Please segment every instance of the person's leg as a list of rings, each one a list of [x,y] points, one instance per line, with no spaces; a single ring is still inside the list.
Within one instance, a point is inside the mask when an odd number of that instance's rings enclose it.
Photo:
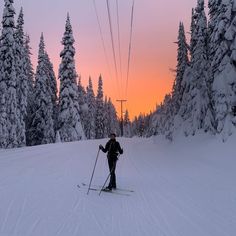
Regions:
[[[108,187],[109,188],[111,189],[112,187],[112,175],[111,170],[112,172],[113,163],[111,159],[109,157],[108,162],[110,174],[110,179]]]
[[[111,159],[108,160],[108,161],[110,173],[110,182],[108,186],[110,187],[108,188],[116,188],[116,177],[115,173],[116,165],[116,161]]]
[[[113,176],[113,183],[112,187],[115,188],[116,188],[116,173],[115,175],[116,167],[116,162],[117,162],[115,159],[114,163],[114,167]]]
[[[112,183],[112,187],[115,188],[116,188],[116,176],[115,172],[116,168],[116,160],[113,160],[113,170],[111,174],[112,178],[112,182],[110,183]]]

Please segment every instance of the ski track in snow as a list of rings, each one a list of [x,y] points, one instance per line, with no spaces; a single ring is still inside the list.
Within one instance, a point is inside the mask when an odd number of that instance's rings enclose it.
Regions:
[[[236,231],[236,192],[234,182],[236,175],[234,168],[236,163],[234,156],[234,145],[236,137],[232,137],[232,141],[224,144],[212,139],[184,141],[174,144],[170,144],[160,139],[118,139],[125,150],[117,164],[117,182],[119,188],[135,190],[128,196],[107,193],[103,193],[99,197],[97,191],[90,191],[88,196],[86,187],[78,189],[77,184],[88,183],[96,156],[97,148],[100,143],[104,144],[108,140],[86,141],[64,144],[58,144],[10,150],[0,150],[0,236],[76,236],[80,235],[119,236],[127,236],[131,235],[146,236],[234,236]],[[94,187],[102,185],[108,174],[108,169],[105,154],[100,154],[93,182]]]

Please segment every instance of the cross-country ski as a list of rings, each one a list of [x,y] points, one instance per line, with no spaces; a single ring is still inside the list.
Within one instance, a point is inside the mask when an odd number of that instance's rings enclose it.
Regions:
[[[134,190],[130,189],[126,189],[118,187],[114,190],[117,190],[127,192],[136,192]],[[98,188],[102,189],[100,188],[102,188],[102,185],[98,185],[92,184],[91,187]],[[82,186],[87,187],[89,186],[89,185],[85,183],[81,183],[81,184],[76,185],[80,187]]]
[[[94,191],[99,193],[101,192],[115,194],[123,196],[131,196],[130,192],[125,192],[118,189],[114,190],[115,189],[111,190],[108,190],[100,188],[98,188],[90,187],[89,190]],[[83,190],[88,190],[88,188],[84,188],[82,185],[82,187],[79,185],[77,185],[78,189]]]

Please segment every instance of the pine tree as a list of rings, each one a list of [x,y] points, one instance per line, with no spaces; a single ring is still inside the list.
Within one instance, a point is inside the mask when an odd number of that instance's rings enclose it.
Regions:
[[[210,51],[211,65],[212,71],[211,75],[213,82],[212,88],[213,92],[213,103],[217,126],[217,132],[222,134],[224,140],[226,140],[228,136],[232,134],[234,129],[234,125],[236,125],[235,118],[231,115],[232,108],[236,101],[236,90],[235,86],[236,82],[236,65],[236,54],[235,52],[236,48],[235,44],[236,32],[235,26],[236,18],[235,19],[236,13],[235,4],[233,0],[223,1],[215,1],[209,1],[210,22],[209,27],[210,25],[209,35],[210,33]]]
[[[78,85],[78,97],[80,109],[80,116],[83,129],[85,132],[86,121],[88,113],[88,107],[86,99],[86,92],[82,84],[81,80],[81,76],[79,76]]]
[[[104,100],[103,107],[104,113],[103,111],[104,127],[104,138],[107,137],[109,137],[110,129],[109,111],[108,100],[106,95]]]
[[[207,21],[204,9],[204,0],[198,0],[198,4],[195,10],[196,17],[196,21],[195,30],[191,36],[194,37],[193,41],[195,41],[195,47],[192,48],[191,67],[185,71],[184,80],[185,84],[185,89],[183,97],[183,102],[180,109],[180,114],[183,119],[184,123],[184,131],[186,135],[194,135],[197,130],[203,129],[207,132],[210,131],[214,132],[214,123],[212,113],[211,104],[209,96],[209,91],[207,85],[208,73],[207,75],[208,63],[208,58],[207,51],[208,53],[207,42]]]
[[[57,87],[56,77],[54,72],[53,65],[51,61],[47,52],[45,52],[45,62],[46,70],[48,81],[48,88],[50,95],[52,103],[53,109],[53,114],[54,128],[54,132],[56,132],[57,126],[56,128],[58,112],[57,95],[58,90]]]
[[[27,80],[28,86],[27,84],[28,89],[27,100],[27,112],[25,124],[26,126],[26,144],[29,145],[30,145],[30,136],[29,138],[30,131],[30,127],[32,120],[33,109],[34,95],[34,73],[33,66],[31,60],[31,54],[32,56],[30,44],[30,39],[29,35],[26,35],[24,40],[25,54],[26,65],[25,70]]]
[[[60,55],[61,61],[59,72],[60,85],[59,102],[59,106],[58,127],[60,135],[62,142],[67,142],[80,140],[85,138],[79,114],[80,110],[78,98],[78,91],[76,79],[77,79],[77,74],[75,68],[75,62],[74,58],[75,54],[75,49],[73,45],[75,41],[73,35],[73,33],[69,15],[68,14],[66,22],[65,31],[62,41],[64,48]]]
[[[182,22],[180,22],[179,29],[178,40],[177,45],[178,43],[177,59],[176,76],[175,81],[173,86],[172,97],[172,105],[171,105],[173,108],[171,112],[170,116],[172,116],[171,120],[173,120],[175,115],[177,115],[180,108],[180,106],[182,102],[182,98],[184,90],[183,76],[184,76],[185,71],[189,64],[188,53],[188,47],[185,34],[184,26]],[[172,123],[173,125],[173,121],[169,121]]]
[[[86,91],[87,89],[87,101],[88,109],[87,116],[85,122],[85,134],[88,139],[95,139],[95,121],[96,105],[96,101],[94,92],[92,82],[91,76],[89,79],[89,86],[88,84]]]
[[[169,138],[171,137],[171,133],[173,126],[172,122],[173,112],[173,105],[172,107],[173,102],[171,94],[167,94],[164,99],[163,103],[161,105],[160,110],[161,114],[160,118],[159,123],[160,134],[165,135]]]
[[[17,22],[17,24],[15,34],[15,61],[16,73],[17,81],[16,79],[17,97],[17,105],[18,117],[19,117],[17,121],[17,136],[18,146],[25,146],[26,142],[25,131],[25,122],[27,113],[28,91],[29,93],[28,83],[28,79],[26,73],[27,61],[26,52],[24,42],[24,33],[23,29],[24,21],[23,9],[21,8]]]
[[[104,137],[110,137],[108,136],[112,133],[117,133],[119,129],[119,125],[117,117],[116,110],[111,100],[111,98],[107,99],[107,97],[105,97],[104,108]]]
[[[124,119],[124,137],[128,137],[130,138],[132,136],[131,131],[131,122],[129,117],[129,113],[127,109],[125,112]]]
[[[222,13],[221,5],[221,1],[223,0],[209,0],[208,2],[209,14],[210,20],[209,18],[208,31],[209,51],[209,59],[211,63],[212,61],[210,68],[212,68],[212,73],[213,71],[212,77],[215,72],[218,66],[218,62],[215,61],[214,58],[216,50],[221,42],[221,36],[223,28],[219,24],[219,23],[221,20],[221,11]],[[212,81],[210,82],[213,82],[213,78],[211,79]],[[218,28],[221,28],[219,31]]]
[[[51,143],[55,142],[55,137],[53,117],[53,106],[51,97],[51,93],[49,85],[49,80],[47,68],[47,63],[45,51],[45,47],[43,34],[42,33],[40,40],[38,58],[38,63],[37,67],[35,80],[34,99],[33,109],[32,120],[29,137],[31,145],[37,145]]]
[[[189,65],[188,52],[188,47],[185,34],[184,26],[182,22],[180,22],[179,27],[178,39],[177,43],[178,47],[177,53],[177,57],[176,76],[172,91],[172,96],[171,96],[167,98],[166,96],[166,101],[168,100],[168,110],[167,108],[165,103],[164,103],[167,110],[166,113],[166,118],[168,117],[168,119],[164,119],[165,120],[165,124],[163,124],[165,128],[164,132],[167,138],[172,140],[173,133],[174,133],[177,128],[178,130],[179,124],[179,119],[178,114],[180,107],[182,103],[182,99],[185,88],[185,84],[183,81],[184,74],[186,70]]]
[[[104,138],[104,111],[103,94],[103,84],[102,77],[100,74],[98,84],[98,88],[96,100],[96,104],[95,121],[95,135],[96,139],[99,139]]]
[[[85,103],[86,105],[86,92],[82,84],[81,77],[82,76],[79,76],[78,85],[78,92],[79,96],[78,94],[80,106],[84,106]]]
[[[28,96],[28,100],[27,104],[30,103],[31,98],[31,94],[33,90],[34,86],[34,72],[33,65],[31,59],[31,55],[32,55],[31,51],[30,42],[30,36],[26,34],[24,40],[25,53],[26,61],[26,68],[25,68],[29,91]]]
[[[195,27],[196,29],[196,17],[195,10],[193,7],[192,11],[191,22],[190,31],[191,35],[190,42],[190,55],[192,58],[194,47],[195,49],[196,43],[196,38],[197,38],[195,34],[196,32]]]
[[[115,107],[113,103],[112,102],[111,98],[109,98],[108,101],[108,113],[110,120],[110,127],[109,134],[114,132],[115,133],[118,135],[119,135],[119,129],[120,131],[119,123],[117,115],[117,112]]]
[[[2,32],[0,44],[0,148],[12,148],[18,146],[17,133],[17,125],[19,117],[18,118],[17,105],[16,78],[15,57],[15,47],[14,30],[15,26],[14,21],[15,10],[13,6],[13,0],[4,0],[5,4],[4,7],[4,11],[2,23]]]
[[[141,114],[137,117],[135,117],[133,124],[133,131],[134,135],[140,137],[144,137],[145,130],[144,123],[144,116],[145,115]]]

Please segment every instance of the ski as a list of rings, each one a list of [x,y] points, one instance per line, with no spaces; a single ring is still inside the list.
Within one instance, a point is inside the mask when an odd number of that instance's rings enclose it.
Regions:
[[[117,191],[115,190],[119,191],[132,193],[135,191],[130,189],[117,188],[113,191]],[[102,186],[98,185],[92,185],[93,188],[100,188],[101,190]],[[82,183],[82,186],[86,187],[85,186],[87,187],[89,185],[85,183]]]
[[[128,193],[122,192],[120,192],[116,190],[109,191],[103,190],[101,191],[107,193],[115,194],[123,196],[132,196]],[[89,190],[99,192],[102,190],[98,188],[96,188],[90,187]],[[84,187],[86,186],[85,185],[79,186],[81,185],[77,185],[78,188],[81,189],[88,189]]]

